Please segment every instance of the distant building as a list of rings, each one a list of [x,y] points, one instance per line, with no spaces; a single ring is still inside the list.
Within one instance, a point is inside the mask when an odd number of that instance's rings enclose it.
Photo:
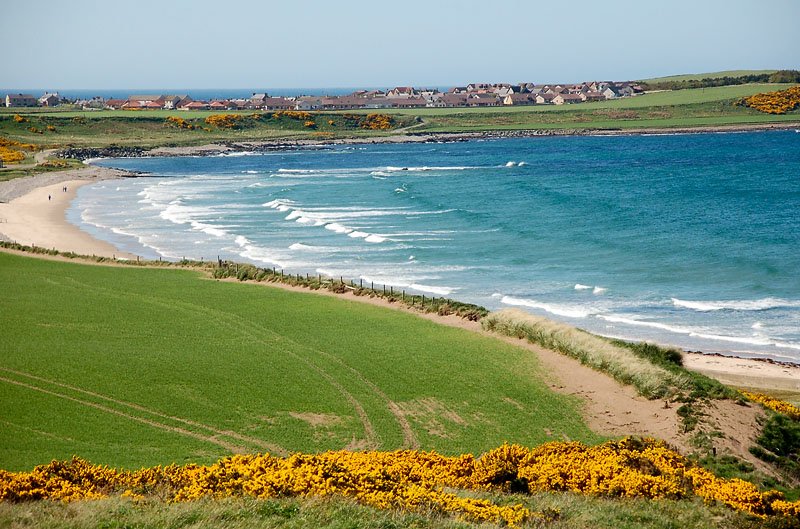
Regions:
[[[535,104],[535,99],[531,95],[527,93],[513,93],[507,95],[503,100],[503,105],[530,105]]]
[[[7,94],[5,101],[6,107],[36,107],[38,102],[34,96],[30,94],[23,94]]]
[[[322,99],[318,97],[308,96],[304,96],[298,98],[295,102],[295,106],[297,110],[305,111],[318,110],[322,108]]]
[[[45,107],[54,107],[60,104],[60,98],[57,92],[55,93],[46,93],[38,99],[38,105]]]
[[[264,108],[265,103],[269,96],[267,93],[253,93],[250,100],[249,108],[254,109],[260,109]]]
[[[158,100],[163,96],[159,95],[132,95],[127,99],[128,103],[131,103],[131,107],[140,107],[144,108],[150,103],[154,101]]]
[[[123,99],[109,99],[105,101],[105,108],[110,109],[121,109],[124,104],[126,104],[127,101]]]
[[[193,101],[182,107],[185,110],[208,110],[210,105],[204,101]]]
[[[556,94],[553,98],[552,102],[557,105],[570,104],[584,102],[580,95],[575,94],[571,94],[564,92]]]
[[[386,97],[391,98],[409,98],[417,95],[413,87],[409,87],[397,87],[386,92]]]
[[[411,97],[407,98],[396,98],[392,99],[391,104],[393,108],[422,108],[426,107],[428,103],[425,99],[418,97]]]

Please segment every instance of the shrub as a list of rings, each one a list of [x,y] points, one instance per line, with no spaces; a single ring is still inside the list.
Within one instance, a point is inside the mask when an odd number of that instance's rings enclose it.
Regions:
[[[746,106],[769,114],[784,114],[800,106],[800,86],[796,86],[787,89],[773,92],[761,93],[745,98],[741,98],[732,104]]]
[[[241,114],[217,114],[209,116],[205,119],[205,123],[212,125],[218,128],[239,129],[243,127],[247,118]]]

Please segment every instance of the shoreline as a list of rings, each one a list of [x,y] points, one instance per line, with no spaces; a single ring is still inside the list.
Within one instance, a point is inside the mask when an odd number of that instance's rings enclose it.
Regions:
[[[800,122],[788,122],[786,123],[763,123],[689,127],[621,129],[535,129],[463,132],[412,132],[382,136],[373,136],[329,139],[321,138],[278,139],[214,142],[197,146],[164,146],[145,149],[136,147],[92,148],[74,148],[66,151],[73,157],[83,160],[101,158],[207,156],[245,152],[257,152],[291,150],[303,148],[325,148],[338,145],[358,145],[412,143],[463,142],[474,140],[569,136],[633,136],[687,134],[733,133],[776,130],[800,129]]]
[[[120,251],[112,243],[100,240],[66,220],[66,211],[78,188],[89,183],[111,179],[141,176],[145,173],[134,172],[89,165],[85,168],[59,172],[44,173],[21,179],[0,182],[0,240],[85,255],[93,255],[118,258],[123,262],[127,259],[136,260],[138,256]],[[689,351],[684,351],[685,367],[739,387],[769,389],[800,393],[800,364],[778,361],[768,358],[754,358]],[[198,147],[193,147],[195,154],[171,154],[171,156],[216,154],[217,144]],[[48,257],[24,252],[20,252],[33,257]],[[359,297],[351,296],[359,301],[369,301]],[[62,191],[63,185],[67,185],[67,193]],[[48,193],[54,200],[46,200]]]
[[[66,252],[124,259],[137,259],[135,255],[121,251],[112,244],[98,239],[67,220],[66,211],[81,186],[103,180],[136,175],[128,172],[98,167],[89,167],[81,169],[52,173],[46,173],[0,183],[0,239],[8,241]]]

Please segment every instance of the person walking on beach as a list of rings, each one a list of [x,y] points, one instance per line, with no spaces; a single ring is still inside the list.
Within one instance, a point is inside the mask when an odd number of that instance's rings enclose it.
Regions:
[[[51,195],[48,195],[48,199],[50,202],[51,198]]]

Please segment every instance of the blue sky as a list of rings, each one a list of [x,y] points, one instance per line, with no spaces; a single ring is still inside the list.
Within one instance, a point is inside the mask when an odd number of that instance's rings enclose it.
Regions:
[[[3,1],[0,7],[0,88],[213,88],[262,87],[449,86],[471,82],[572,82],[597,79],[635,79],[663,75],[738,69],[800,68],[800,1],[794,0],[590,1],[451,1],[445,0],[356,2],[311,0],[292,2],[230,0],[223,2],[206,0],[136,1],[41,0],[35,3]]]

